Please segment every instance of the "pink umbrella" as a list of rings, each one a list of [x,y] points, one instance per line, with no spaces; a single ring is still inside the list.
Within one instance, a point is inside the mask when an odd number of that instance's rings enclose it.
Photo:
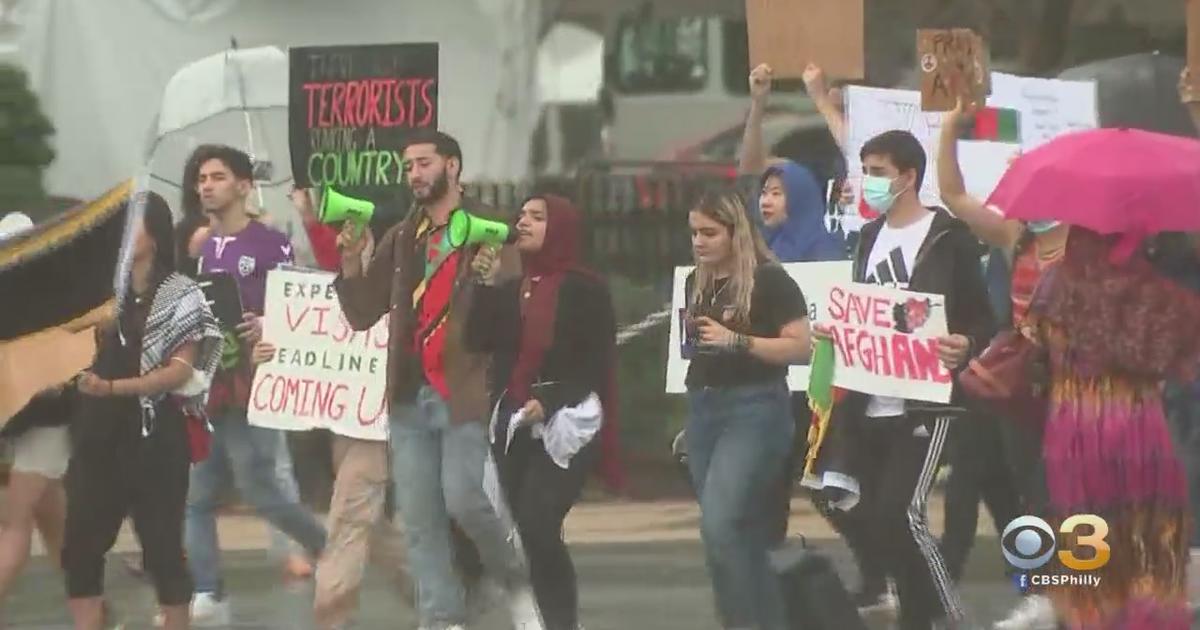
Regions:
[[[1007,217],[1025,220],[1057,220],[1105,234],[1125,234],[1112,254],[1115,260],[1125,260],[1146,236],[1167,231],[1200,231],[1200,141],[1133,129],[1099,129],[1064,135],[1021,156],[1013,162],[988,200],[988,204],[1003,210]]]

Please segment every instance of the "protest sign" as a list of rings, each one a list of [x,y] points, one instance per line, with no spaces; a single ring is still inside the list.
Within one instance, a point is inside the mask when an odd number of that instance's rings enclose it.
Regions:
[[[808,313],[810,321],[826,321],[826,305],[824,300],[832,286],[850,281],[852,268],[851,261],[832,261],[834,262],[789,263],[782,265],[802,291],[808,303]],[[685,291],[686,278],[694,268],[690,267],[676,267],[673,287],[671,327],[669,335],[666,374],[666,393],[686,393],[685,379],[690,361],[684,358],[682,350],[685,338],[678,313],[687,306],[688,300]],[[790,366],[788,373],[789,388],[793,391],[803,391],[807,388],[809,369],[807,365]]]
[[[401,151],[405,135],[413,129],[438,127],[438,45],[434,43],[409,44],[368,45],[291,48],[289,53],[289,138],[293,173],[298,186],[343,188],[400,185],[403,176]]]
[[[388,435],[388,408],[385,395],[388,339],[388,325],[386,316],[365,332],[353,331],[344,318],[332,283],[334,276],[330,273],[279,269],[268,273],[263,333],[263,339],[277,347],[276,358],[257,367],[251,393],[249,421],[252,425],[283,430],[327,429],[344,436],[368,440],[386,440]]]
[[[969,29],[922,29],[917,31],[917,53],[918,65],[921,71],[921,103],[923,111],[951,111],[960,99],[966,103],[984,103],[989,86],[987,50],[982,38]]]
[[[823,297],[824,310],[820,322],[832,325],[835,354],[834,386],[875,395],[942,403],[950,402],[953,375],[939,361],[937,338],[947,334],[944,296],[913,292],[876,285],[846,282],[831,286]]]
[[[959,160],[968,192],[976,198],[986,199],[999,181],[1011,159],[1021,151],[1030,150],[1063,133],[1099,126],[1095,83],[1019,77],[993,71],[991,75],[992,93],[987,100],[988,107],[1016,111],[1020,142],[962,141],[958,143]],[[897,129],[911,132],[921,143],[927,155],[927,167],[919,196],[925,205],[942,205],[937,185],[938,140],[945,113],[921,111],[919,91],[849,86],[846,90],[847,129],[846,158],[856,208],[860,217],[867,220],[877,217],[861,201],[861,148],[871,138],[883,132]],[[848,220],[845,227],[854,230],[855,224]]]
[[[745,0],[749,46],[750,68],[762,63],[771,65],[775,78],[800,78],[809,62],[818,64],[830,78],[859,79],[864,76],[865,60],[864,35],[864,0]]]

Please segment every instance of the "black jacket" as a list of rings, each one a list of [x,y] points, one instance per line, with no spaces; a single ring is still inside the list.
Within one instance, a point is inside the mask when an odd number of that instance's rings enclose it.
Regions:
[[[561,408],[577,404],[593,392],[602,397],[613,363],[612,349],[616,330],[612,300],[607,286],[593,278],[570,272],[560,285],[553,341],[544,358],[538,381],[549,385],[534,389],[532,396],[542,404],[548,419]],[[471,352],[489,352],[493,358],[491,375],[492,405],[504,394],[517,358],[523,322],[520,313],[519,295],[521,280],[517,279],[495,287],[478,287],[466,323],[466,345]],[[507,401],[511,409],[521,405],[526,401]]]
[[[980,260],[987,250],[973,235],[965,223],[953,217],[944,208],[934,208],[935,215],[928,234],[918,251],[908,287],[910,291],[944,295],[946,299],[946,313],[949,333],[966,335],[970,342],[968,357],[975,357],[986,347],[997,329]],[[865,281],[867,260],[885,220],[885,215],[863,226],[854,259],[852,279],[857,282]],[[842,404],[847,406],[860,405],[865,412],[866,394],[851,392]],[[909,410],[941,407],[932,403],[910,401]],[[962,395],[956,383],[951,401],[956,406],[962,403]],[[851,413],[858,413],[856,406]]]
[[[0,432],[0,438],[15,438],[33,428],[43,428],[69,425],[77,408],[77,390],[72,386],[67,386],[60,391],[38,395],[33,398],[5,424]]]

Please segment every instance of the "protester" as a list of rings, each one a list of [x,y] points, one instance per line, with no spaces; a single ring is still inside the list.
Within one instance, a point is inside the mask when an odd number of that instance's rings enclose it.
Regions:
[[[370,230],[358,230],[348,221],[337,241],[342,251],[341,274],[334,284],[346,319],[356,330],[368,330],[382,315],[389,314],[388,389],[391,405],[392,467],[397,480],[397,506],[404,521],[412,572],[418,581],[419,616],[422,627],[460,628],[467,620],[463,585],[453,569],[450,518],[460,525],[476,547],[489,578],[506,588],[512,597],[514,626],[529,622],[536,613],[520,560],[481,485],[488,444],[485,423],[489,415],[486,356],[465,348],[464,328],[476,287],[466,280],[477,246],[451,247],[446,229],[452,210],[461,209],[486,217],[490,212],[460,192],[463,157],[457,141],[442,132],[428,130],[413,132],[403,153],[407,181],[416,202],[406,218],[386,233],[365,266],[362,253],[372,240]],[[513,276],[518,268],[514,250],[505,247],[499,280]]]
[[[74,425],[74,451],[66,477],[67,513],[62,559],[71,612],[78,630],[99,630],[104,622],[103,589],[104,555],[111,549],[125,516],[132,516],[148,572],[154,581],[166,628],[177,630],[189,627],[189,603],[193,591],[183,548],[184,509],[187,496],[192,431],[202,431],[203,400],[220,356],[221,336],[202,292],[193,282],[175,273],[171,210],[158,194],[148,193],[143,221],[137,226],[133,242],[128,295],[117,321],[102,327],[98,333],[98,356],[93,367],[78,378],[81,415]]]
[[[942,618],[961,623],[964,613],[943,560],[927,524],[926,501],[942,452],[951,419],[959,415],[960,393],[955,390],[951,406],[850,392],[834,406],[831,424],[838,436],[822,449],[822,472],[843,471],[856,482],[863,501],[871,508],[874,535],[866,538],[873,556],[885,558],[887,573],[896,579],[900,607],[900,628],[925,629]],[[865,201],[881,216],[864,227],[854,264],[853,281],[941,295],[945,298],[949,334],[938,340],[941,361],[953,374],[991,338],[993,324],[979,264],[980,248],[965,226],[942,209],[923,207],[918,194],[925,175],[926,156],[918,140],[906,131],[888,131],[869,140],[860,152],[863,165]],[[829,338],[831,329],[818,324],[813,327],[817,335]]]
[[[688,215],[696,268],[688,277],[685,292],[688,302],[688,345],[696,348],[686,378],[690,412],[686,430],[688,465],[701,510],[701,532],[722,628],[786,628],[783,599],[776,577],[768,565],[771,504],[796,431],[790,412],[786,374],[788,365],[805,361],[810,351],[806,303],[797,285],[771,256],[737,196],[707,194]]]
[[[1016,479],[1024,475],[1022,455],[1027,459],[1031,454],[1029,444],[1036,444],[1036,435],[1023,435],[1029,430],[984,408],[972,406],[969,419],[954,426],[948,440],[950,474],[945,491],[945,520],[942,548],[949,572],[956,582],[960,581],[977,532],[979,504],[982,499],[991,517],[997,534],[1002,533],[1008,522],[1036,508],[1022,504],[1022,494],[1041,495],[1041,491],[1022,489]],[[978,204],[961,189],[963,178],[957,162],[957,128],[964,122],[960,116],[947,116],[939,149],[939,186],[950,211],[958,217],[961,207]],[[998,322],[1012,322],[1012,307],[1007,303],[1011,296],[1011,275],[1008,270],[1010,251],[993,246],[984,271],[994,318]]]
[[[810,262],[846,260],[850,255],[841,231],[830,231],[825,220],[826,202],[814,174],[806,167],[789,160],[768,161],[762,137],[762,119],[772,87],[771,68],[764,64],[755,68],[749,76],[751,103],[743,138],[740,171],[761,176],[760,193],[751,200],[752,216],[760,226],[769,248],[780,262]],[[871,557],[860,543],[869,534],[863,515],[868,512],[861,504],[849,513],[831,509],[818,493],[812,493],[812,499],[817,509],[849,545],[857,563],[863,581],[853,597],[861,612],[895,607],[895,601],[881,568],[880,559]],[[806,394],[799,392],[792,395],[791,407],[796,426],[794,442],[778,486],[771,538],[775,545],[782,544],[787,533],[795,468],[805,448],[811,415]],[[809,94],[829,113],[830,131],[836,135],[844,133],[840,114],[830,104],[820,68],[811,65],[806,72],[806,83],[812,83]]]
[[[325,531],[313,516],[301,506],[293,484],[280,483],[284,438],[282,432],[249,425],[247,418],[251,369],[247,354],[260,337],[267,273],[278,265],[292,263],[292,248],[286,236],[249,217],[245,207],[252,184],[252,163],[246,154],[227,146],[205,145],[198,147],[187,163],[196,170],[197,191],[204,211],[212,216],[211,234],[200,253],[199,272],[232,274],[238,286],[244,319],[236,334],[226,330],[221,370],[214,382],[208,405],[214,428],[211,455],[192,469],[188,503],[187,546],[196,589],[192,612],[194,622],[215,625],[229,623],[230,608],[221,583],[215,514],[229,470],[242,498],[274,526],[298,542],[314,560],[319,557],[325,544]]]
[[[1060,618],[1070,628],[1188,628],[1190,620],[1186,607],[1185,580],[1188,541],[1186,491],[1183,469],[1174,453],[1163,412],[1162,389],[1166,376],[1193,377],[1200,362],[1200,296],[1159,275],[1142,254],[1123,264],[1112,260],[1115,239],[1073,226],[1062,260],[1052,273],[1044,299],[1040,295],[1029,315],[1036,339],[1050,350],[1050,408],[1045,427],[1043,451],[1049,495],[1048,520],[1055,526],[1073,514],[1096,514],[1107,524],[1103,545],[1111,552],[1096,588],[1048,587]],[[1096,537],[1081,537],[1066,550],[1081,559],[1092,553],[1084,550]]]
[[[524,276],[494,287],[500,261],[493,248],[484,248],[472,263],[481,285],[467,320],[467,342],[469,349],[492,354],[493,397],[498,405],[490,432],[502,484],[528,560],[533,588],[547,630],[577,630],[578,600],[575,572],[562,532],[564,519],[581,494],[586,479],[600,455],[598,433],[616,428],[609,420],[615,416],[615,314],[605,281],[580,265],[581,217],[568,200],[549,194],[525,202],[516,226]]]
[[[69,389],[57,388],[39,394],[4,424],[0,437],[11,447],[12,463],[5,491],[5,522],[0,534],[0,602],[4,599],[17,575],[28,561],[34,527],[38,529],[48,556],[55,565],[59,564],[66,510],[64,489],[62,483],[70,455],[70,445],[67,430],[74,407],[74,391]],[[33,227],[33,220],[21,213],[8,213],[0,223],[0,241]]]
[[[1026,223],[1005,219],[999,210],[988,207],[967,192],[958,160],[958,132],[972,113],[971,107],[961,105],[945,116],[939,141],[938,180],[941,198],[951,213],[968,225],[975,236],[993,249],[988,261],[994,275],[1004,268],[1009,269],[1006,283],[997,276],[989,288],[991,296],[1007,295],[1009,319],[1001,323],[1018,329],[1023,324],[1035,291],[1044,275],[1061,260],[1070,227],[1053,221]],[[1045,513],[1047,499],[1044,464],[1041,455],[1041,427],[1025,422],[1011,420],[1000,427],[995,427],[996,418],[984,415],[976,420],[982,425],[972,441],[976,443],[985,442],[999,432],[1024,514],[1040,515]],[[1017,630],[1025,628],[1053,628],[1056,622],[1052,605],[1048,598],[1032,589],[1010,615],[995,625],[996,630]],[[967,545],[961,542],[974,534],[965,530],[967,522],[949,522],[950,540],[947,545],[952,558],[951,570],[965,562]],[[992,514],[998,528],[1003,528],[1005,515],[1012,507],[998,507]],[[993,496],[1002,496],[1007,492],[995,483]],[[965,496],[960,509],[965,510],[969,500]],[[1005,500],[1001,499],[992,505],[1005,506]],[[977,513],[977,502],[972,502],[971,509]],[[967,451],[962,457],[971,458]],[[994,477],[1001,476],[993,469]],[[979,470],[973,463],[971,470]],[[952,496],[959,496],[957,488]]]

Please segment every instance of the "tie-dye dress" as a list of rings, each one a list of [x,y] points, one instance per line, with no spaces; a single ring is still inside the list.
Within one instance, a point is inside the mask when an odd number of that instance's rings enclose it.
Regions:
[[[1110,530],[1103,539],[1112,552],[1107,564],[1091,572],[1100,578],[1099,586],[1061,586],[1048,589],[1061,620],[1073,629],[1181,630],[1189,626],[1185,592],[1185,571],[1188,555],[1187,496],[1183,469],[1175,455],[1163,412],[1163,380],[1169,375],[1193,375],[1200,362],[1200,298],[1163,278],[1140,256],[1121,266],[1108,261],[1110,239],[1073,226],[1063,260],[1043,281],[1051,283],[1031,309],[1031,318],[1051,354],[1051,403],[1045,426],[1043,446],[1050,503],[1047,521],[1057,530],[1065,518],[1079,513],[1102,516]],[[1081,560],[1093,556],[1087,545],[1064,541],[1058,548],[1072,550]],[[1091,528],[1083,526],[1076,531],[1085,536]]]

